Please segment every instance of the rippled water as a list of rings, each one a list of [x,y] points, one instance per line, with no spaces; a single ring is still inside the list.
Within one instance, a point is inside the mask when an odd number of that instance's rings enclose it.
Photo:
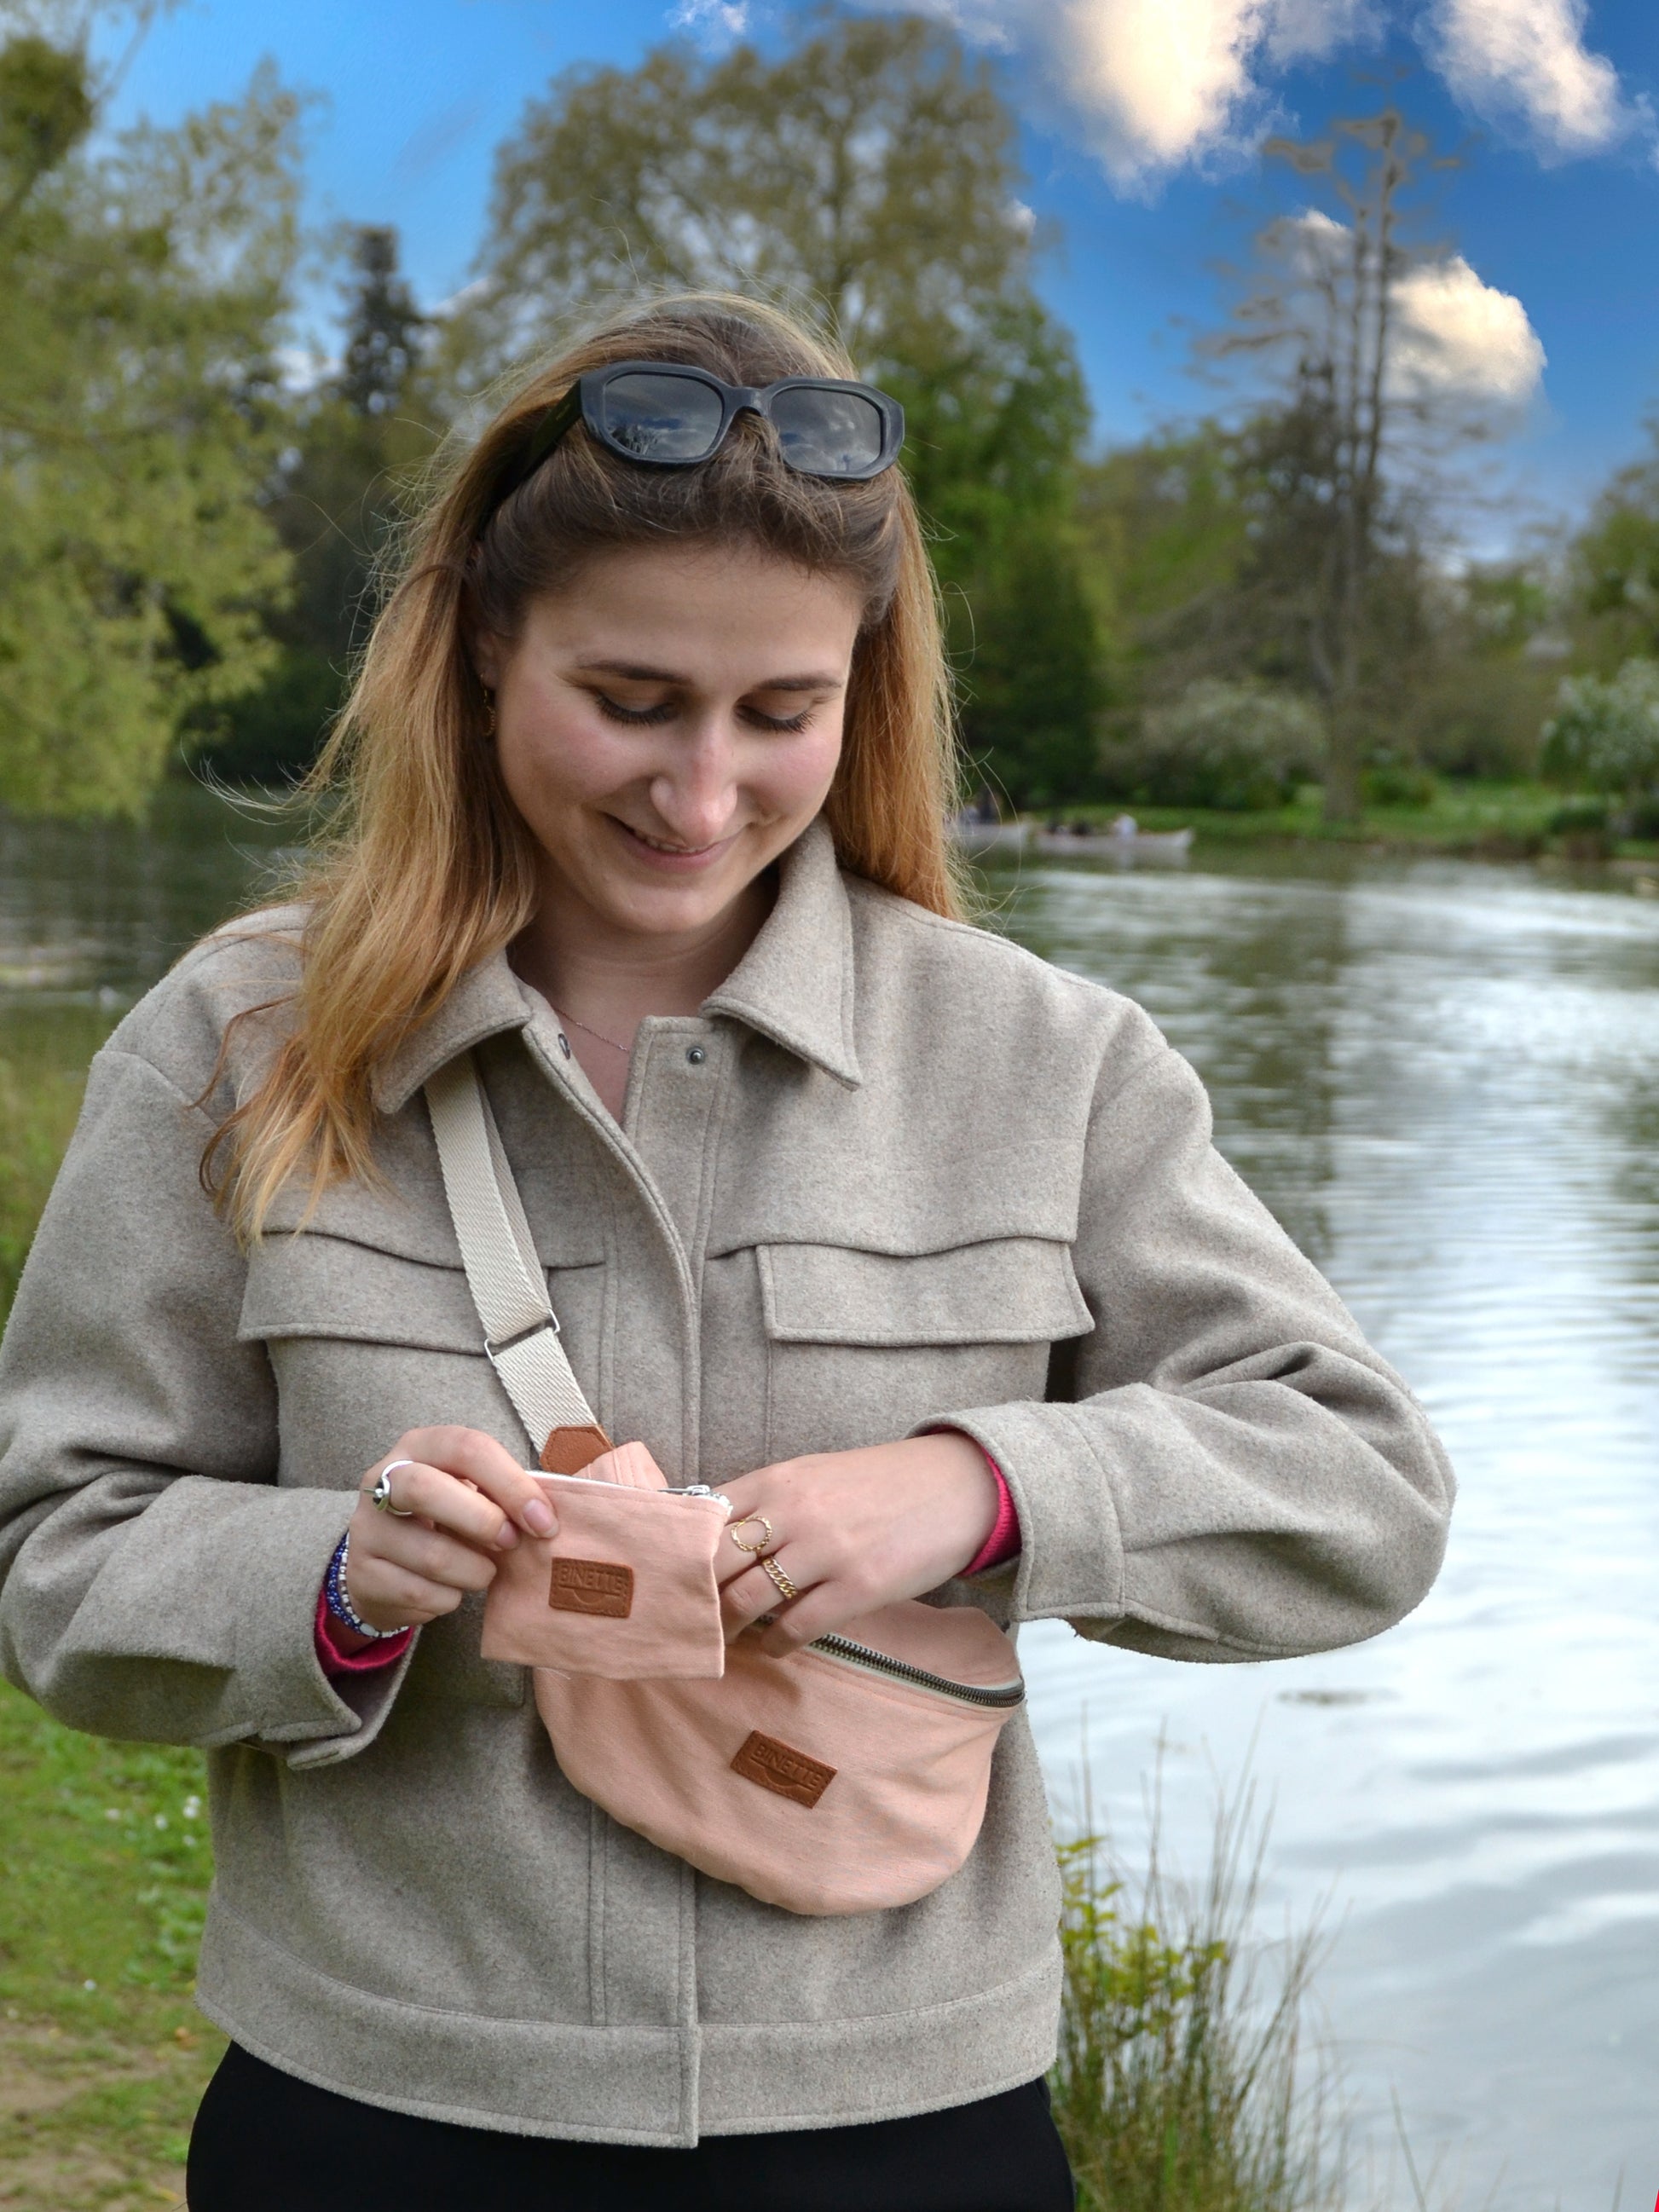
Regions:
[[[1659,902],[1473,865],[1372,862],[1178,874],[1028,872],[1011,897],[1010,930],[1054,959],[1139,997],[1205,1075],[1227,1154],[1335,1282],[1370,1335],[1423,1396],[1454,1455],[1462,1490],[1445,1573],[1414,1617],[1370,1646],[1268,1668],[1186,1668],[1085,1646],[1059,1628],[1025,1639],[1040,1735],[1060,1796],[1077,1762],[1085,1708],[1093,1785],[1132,1856],[1158,1736],[1164,1732],[1164,1827],[1188,1865],[1202,1864],[1218,1782],[1249,1767],[1274,1801],[1267,1891],[1302,1919],[1324,1898],[1337,1941],[1318,1982],[1368,2132],[1386,2145],[1395,2092],[1419,2160],[1449,2144],[1464,2203],[1607,2212],[1621,2174],[1625,2205],[1648,2204],[1659,2182]]]
[[[1057,961],[1138,996],[1207,1079],[1224,1149],[1339,1287],[1430,1407],[1457,1462],[1462,1494],[1446,1573],[1416,1616],[1370,1646],[1270,1668],[1184,1668],[1080,1644],[1058,1627],[1024,1639],[1038,1728],[1064,1816],[1086,1726],[1095,1795],[1132,1860],[1162,1735],[1165,1839],[1194,1871],[1204,1866],[1217,1786],[1249,1770],[1274,1802],[1266,1902],[1302,1920],[1322,1900],[1335,1941],[1317,1985],[1366,2130],[1386,2163],[1394,2094],[1421,2163],[1446,2145],[1461,2205],[1607,2212],[1621,2174],[1626,2208],[1646,2205],[1659,2176],[1659,901],[1516,869],[1314,854],[1138,873],[1070,866],[994,877],[1010,932]],[[176,793],[151,834],[0,831],[0,1046],[74,1054],[269,864],[283,833]]]

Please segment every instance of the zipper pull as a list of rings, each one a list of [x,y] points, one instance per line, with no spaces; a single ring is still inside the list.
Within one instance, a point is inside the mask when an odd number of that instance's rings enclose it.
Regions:
[[[714,1490],[711,1486],[700,1482],[682,1486],[678,1494],[691,1497],[712,1498],[726,1506],[729,1513],[731,1507],[729,1498]]]

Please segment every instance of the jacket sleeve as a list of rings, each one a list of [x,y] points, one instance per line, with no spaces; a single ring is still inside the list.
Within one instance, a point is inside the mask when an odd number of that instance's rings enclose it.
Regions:
[[[337,1489],[276,1486],[277,1414],[274,1379],[262,1345],[238,1341],[246,1263],[199,1183],[198,1162],[211,1125],[155,1066],[116,1043],[94,1060],[82,1118],[40,1224],[0,1353],[0,1662],[8,1678],[65,1724],[110,1736],[208,1747],[249,1740],[302,1763],[361,1748],[379,1726],[403,1673],[330,1684],[314,1652],[313,1627],[319,1584],[356,1500]]]
[[[1336,1295],[1212,1147],[1208,1100],[1192,1068],[1162,1041],[1124,1081],[1096,1095],[1087,1139],[1075,1267],[1095,1327],[1078,1345],[1070,1402],[1011,1403],[950,1416],[992,1455],[1012,1492],[1024,1540],[1007,1601],[1013,1620],[1062,1617],[1085,1635],[1186,1660],[1252,1660],[1333,1649],[1378,1634],[1421,1601],[1440,1566],[1453,1491],[1451,1469],[1425,1414],[1399,1376],[1368,1346]]]

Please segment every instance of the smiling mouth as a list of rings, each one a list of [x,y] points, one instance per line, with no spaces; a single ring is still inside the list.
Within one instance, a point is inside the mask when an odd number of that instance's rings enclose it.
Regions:
[[[691,847],[653,836],[614,817],[611,817],[627,836],[651,850],[670,857],[690,859],[702,857],[718,851],[732,842],[731,836],[702,846]]]

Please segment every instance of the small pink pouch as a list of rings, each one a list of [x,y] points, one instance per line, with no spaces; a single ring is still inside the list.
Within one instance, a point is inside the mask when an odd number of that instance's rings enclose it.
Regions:
[[[542,1474],[538,1478],[559,1523],[554,1537],[542,1540],[520,1533],[517,1545],[502,1557],[485,1605],[482,1650],[484,1658],[615,1680],[721,1678],[725,1671],[726,1648],[714,1560],[731,1508],[714,1493],[672,1491],[644,1445],[633,1442],[603,1454],[580,1475]]]

